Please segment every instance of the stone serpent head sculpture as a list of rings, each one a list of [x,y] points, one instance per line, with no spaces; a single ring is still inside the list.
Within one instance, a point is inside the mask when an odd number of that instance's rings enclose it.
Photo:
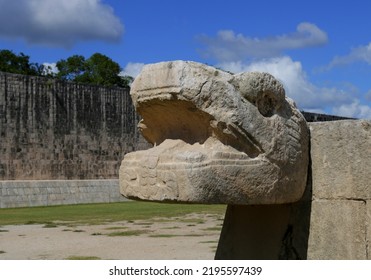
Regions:
[[[142,118],[139,127],[144,138],[155,146],[150,149],[126,154],[122,162],[119,175],[121,193],[128,198],[135,199],[159,201],[174,201],[194,203],[256,204],[276,204],[293,202],[300,199],[306,186],[308,161],[308,128],[305,120],[292,101],[286,97],[282,84],[268,73],[248,72],[234,75],[200,63],[181,61],[174,61],[147,65],[133,82],[131,92],[134,105]]]

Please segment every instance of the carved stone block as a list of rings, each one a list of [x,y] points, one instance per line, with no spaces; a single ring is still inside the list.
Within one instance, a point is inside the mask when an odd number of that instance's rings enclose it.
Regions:
[[[285,96],[285,92],[281,83],[269,74],[254,72],[233,75],[209,66],[193,62],[174,61],[154,64],[145,66],[132,85],[131,94],[136,109],[142,118],[139,126],[144,138],[155,146],[151,149],[126,154],[120,168],[120,181],[121,193],[128,198],[159,201],[174,201],[194,203],[260,204],[276,204],[293,202],[299,200],[305,188],[307,178],[308,158],[308,129],[305,119],[296,108],[294,102]]]

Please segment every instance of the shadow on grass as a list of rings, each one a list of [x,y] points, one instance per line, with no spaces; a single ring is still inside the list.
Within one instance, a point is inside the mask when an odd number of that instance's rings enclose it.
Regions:
[[[67,260],[101,260],[101,258],[94,256],[69,256],[69,257],[65,259]]]

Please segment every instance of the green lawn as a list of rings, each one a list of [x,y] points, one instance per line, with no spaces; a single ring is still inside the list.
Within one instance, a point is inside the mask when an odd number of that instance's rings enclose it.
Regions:
[[[198,213],[202,212],[212,214],[225,214],[226,205],[212,205],[190,204],[172,204],[145,202],[129,201],[131,202],[113,203],[91,204],[40,207],[22,208],[10,208],[0,209],[0,225],[20,224],[41,223],[52,223],[56,221],[95,224],[117,221],[122,221],[150,219],[158,217],[169,217],[180,216],[191,213]]]

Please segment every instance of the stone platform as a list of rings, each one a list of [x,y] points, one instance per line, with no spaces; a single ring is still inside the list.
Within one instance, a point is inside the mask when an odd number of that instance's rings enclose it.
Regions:
[[[127,200],[119,194],[119,181],[114,179],[109,180],[48,180],[0,181],[0,208],[25,207],[74,204],[93,203],[118,202]]]

